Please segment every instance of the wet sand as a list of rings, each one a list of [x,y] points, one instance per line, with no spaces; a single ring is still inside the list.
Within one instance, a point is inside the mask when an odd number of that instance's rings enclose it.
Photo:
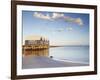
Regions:
[[[85,64],[77,63],[69,62],[65,61],[67,62],[55,60],[51,58],[42,56],[23,56],[22,59],[22,69],[26,69],[39,68],[49,68],[62,67],[69,67],[82,66],[87,66],[90,64]]]

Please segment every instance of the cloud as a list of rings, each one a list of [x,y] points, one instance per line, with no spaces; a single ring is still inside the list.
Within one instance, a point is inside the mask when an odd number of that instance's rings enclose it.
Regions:
[[[65,17],[64,16],[64,14],[58,13],[52,13],[52,19],[57,19]]]
[[[74,29],[71,27],[67,27],[68,32],[69,31],[72,31]]]
[[[74,20],[74,22],[80,25],[83,25],[83,22],[81,18],[78,18]]]
[[[66,22],[73,22],[74,20],[74,18],[67,16],[65,16],[64,19]]]
[[[74,29],[71,27],[67,27],[66,29],[62,28],[55,30],[58,32],[68,31],[72,31]]]
[[[58,19],[62,19],[67,22],[69,22],[77,24],[81,26],[83,25],[83,20],[79,17],[80,18],[75,18],[68,16],[66,16],[62,13],[57,13],[55,12],[50,14],[48,13],[44,14],[40,12],[34,12],[33,15],[34,17],[46,20],[54,21]]]
[[[41,19],[47,20],[51,20],[51,18],[49,14],[44,15],[44,14],[38,12],[34,12],[33,16]]]
[[[65,31],[64,30],[64,28],[60,28],[60,29],[55,30],[59,32]]]
[[[83,25],[83,22],[81,18],[74,18],[70,17],[66,16],[68,17],[64,17],[65,21],[68,22],[75,23],[81,26]]]
[[[34,11],[33,16],[41,19],[49,20],[53,20],[61,18],[65,17],[64,16],[64,14],[58,13],[52,13],[50,17],[50,14],[46,13],[48,14],[44,14],[40,12],[35,12]]]

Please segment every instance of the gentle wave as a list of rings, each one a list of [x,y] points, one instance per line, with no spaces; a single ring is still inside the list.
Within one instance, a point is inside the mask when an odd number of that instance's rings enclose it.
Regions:
[[[74,61],[62,59],[53,58],[53,60],[66,62],[77,63],[85,64],[89,64],[90,63],[78,61]]]

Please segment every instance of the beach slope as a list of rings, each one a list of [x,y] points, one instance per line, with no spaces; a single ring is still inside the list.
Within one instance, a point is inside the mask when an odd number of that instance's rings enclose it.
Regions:
[[[68,67],[81,66],[88,66],[88,64],[77,63],[69,62],[65,61],[67,62],[55,60],[51,58],[42,56],[23,56],[22,61],[22,69],[26,69],[39,68],[49,68],[62,67]]]

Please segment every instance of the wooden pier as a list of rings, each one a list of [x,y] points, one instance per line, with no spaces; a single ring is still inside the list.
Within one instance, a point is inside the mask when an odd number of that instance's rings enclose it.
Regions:
[[[49,48],[49,40],[43,39],[41,36],[40,40],[25,40],[25,45],[23,45],[23,49],[26,50],[34,50],[47,49]]]
[[[49,45],[23,45],[23,50],[35,50],[48,49],[49,47]]]

